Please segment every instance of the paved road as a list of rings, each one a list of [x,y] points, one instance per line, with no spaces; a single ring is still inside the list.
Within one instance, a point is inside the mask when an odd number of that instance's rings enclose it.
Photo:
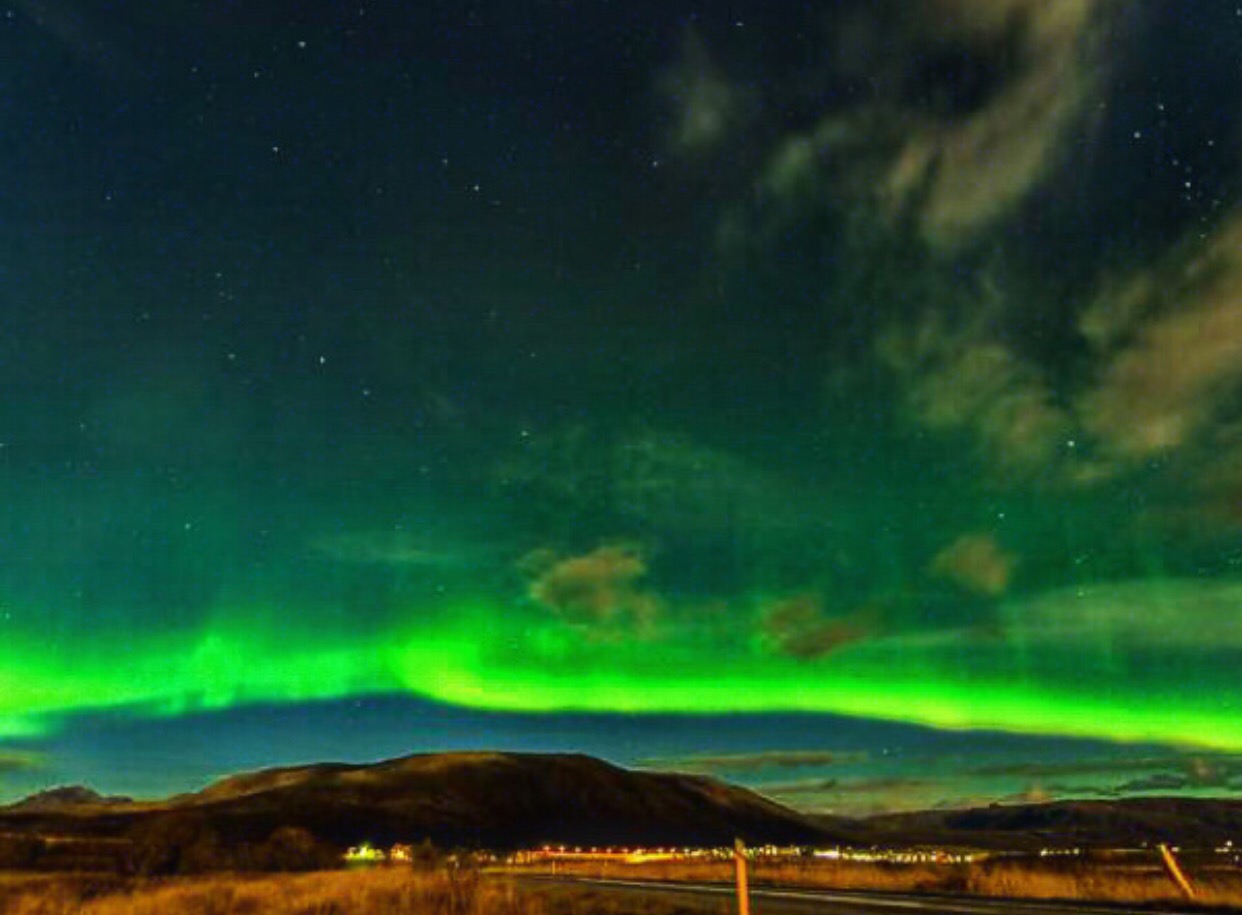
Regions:
[[[1002,900],[970,897],[925,896],[879,893],[752,887],[751,894],[753,915],[916,915],[921,912],[930,915],[1124,915],[1143,912],[1151,915],[1151,910],[1101,905]],[[663,882],[563,877],[530,877],[525,879],[627,894],[668,896],[731,897],[735,889],[717,884],[676,884]],[[1162,912],[1161,915],[1191,915],[1191,913]]]

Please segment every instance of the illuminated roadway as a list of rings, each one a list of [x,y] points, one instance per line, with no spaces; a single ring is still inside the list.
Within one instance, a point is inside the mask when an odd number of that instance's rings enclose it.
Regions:
[[[933,913],[939,915],[1121,915],[1128,913],[1151,913],[1150,909],[1059,902],[1021,901],[975,897],[929,896],[795,888],[751,887],[752,909],[755,915],[897,915],[901,913]],[[523,879],[628,894],[663,897],[698,897],[706,899],[735,896],[735,888],[726,885],[564,877],[528,877]],[[1191,915],[1187,912],[1180,913],[1161,909],[1161,915]]]

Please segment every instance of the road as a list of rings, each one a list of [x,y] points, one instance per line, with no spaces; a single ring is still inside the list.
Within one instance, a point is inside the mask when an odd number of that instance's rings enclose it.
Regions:
[[[1126,915],[1133,912],[1151,914],[1151,910],[1114,906],[964,897],[930,896],[791,888],[751,887],[752,912],[756,915],[902,915],[918,913],[933,915]],[[628,880],[563,877],[529,877],[524,880],[626,894],[668,897],[672,896],[709,898],[732,897],[735,891],[732,886]],[[1193,915],[1188,912],[1161,911],[1161,915]]]

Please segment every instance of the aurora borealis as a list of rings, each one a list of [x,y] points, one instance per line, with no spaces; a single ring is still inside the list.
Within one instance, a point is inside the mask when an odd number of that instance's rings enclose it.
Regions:
[[[1232,4],[1105,0],[958,0],[795,2],[264,3],[14,1],[0,20],[4,184],[0,225],[0,799],[61,780],[139,793],[183,789],[233,767],[470,746],[584,750],[629,763],[670,758],[776,788],[783,800],[835,810],[1149,789],[1235,791],[1242,744],[1242,110],[1235,93],[1242,21]],[[947,786],[953,754],[976,756],[979,780]]]

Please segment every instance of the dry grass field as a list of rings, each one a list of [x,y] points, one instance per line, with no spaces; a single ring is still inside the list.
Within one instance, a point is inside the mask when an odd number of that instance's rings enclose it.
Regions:
[[[391,867],[368,870],[279,875],[229,874],[156,878],[127,878],[108,875],[0,873],[0,915],[354,915],[656,915],[721,915],[732,910],[729,901],[650,896],[634,898],[581,888],[514,882],[501,873],[482,873],[473,869]],[[1185,899],[1157,866],[1142,861],[1126,866],[1080,862],[1003,859],[971,864],[880,864],[834,861],[761,861],[752,867],[752,884],[902,892],[970,894],[1016,898],[1053,898],[1187,906]],[[634,864],[559,863],[555,873],[670,881],[727,882],[734,878],[731,862],[673,862]],[[1203,869],[1193,876],[1202,906],[1242,908],[1242,870]],[[521,868],[522,875],[540,872],[538,868]]]
[[[968,864],[905,864],[815,860],[801,861],[758,861],[751,866],[751,885],[793,886],[836,889],[961,894],[1014,898],[1085,900],[1126,903],[1186,905],[1186,899],[1154,860],[1124,866],[1099,862],[1042,860],[1031,858],[999,859]],[[703,882],[727,882],[733,879],[733,864],[726,861],[668,861],[637,864],[576,862],[557,864],[556,873],[598,877]],[[1242,868],[1191,871],[1199,905],[1242,909]]]
[[[722,902],[631,900],[574,888],[517,886],[506,878],[484,876],[475,871],[419,871],[408,868],[383,868],[374,870],[324,872],[301,875],[181,877],[156,880],[126,880],[112,877],[20,875],[0,875],[0,915],[722,915],[730,909]]]

